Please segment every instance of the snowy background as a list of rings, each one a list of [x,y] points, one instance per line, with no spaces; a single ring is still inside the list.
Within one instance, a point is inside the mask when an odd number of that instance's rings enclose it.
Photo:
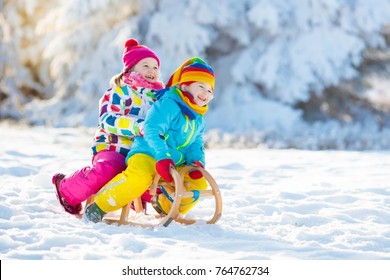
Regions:
[[[0,0],[0,144],[0,259],[162,259],[338,259],[390,260],[390,185],[389,180],[390,156],[390,79],[390,0],[312,0],[292,1],[230,0],[218,1],[128,0],[44,0]],[[207,116],[207,168],[219,184],[223,197],[223,216],[216,225],[197,224],[192,226],[185,226],[174,223],[167,228],[145,229],[86,223],[63,212],[58,205],[50,179],[54,172],[70,173],[90,163],[89,148],[97,121],[97,104],[111,77],[120,71],[123,43],[129,37],[134,37],[155,50],[161,58],[163,79],[167,80],[171,72],[187,58],[196,55],[205,58],[214,68],[217,75],[216,93]],[[213,205],[207,199],[189,214],[201,218],[213,211]]]
[[[122,69],[121,60],[124,41],[131,36],[155,50],[161,58],[163,79],[167,81],[171,72],[190,56],[202,56],[213,66],[217,75],[215,99],[208,114],[207,140],[209,147],[257,147],[319,149],[342,149],[357,150],[390,148],[389,114],[390,110],[389,76],[390,68],[390,0],[304,0],[300,1],[230,0],[219,1],[197,0],[71,0],[67,1],[53,0],[0,0],[0,118],[13,118],[30,123],[58,127],[97,126],[97,102],[108,86],[109,79]]]

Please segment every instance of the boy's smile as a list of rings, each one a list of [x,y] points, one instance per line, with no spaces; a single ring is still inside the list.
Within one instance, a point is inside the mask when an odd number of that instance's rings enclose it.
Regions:
[[[208,104],[213,98],[213,91],[212,87],[208,83],[200,82],[194,82],[190,84],[182,86],[182,90],[188,91],[193,97],[194,101],[197,105],[202,107]]]

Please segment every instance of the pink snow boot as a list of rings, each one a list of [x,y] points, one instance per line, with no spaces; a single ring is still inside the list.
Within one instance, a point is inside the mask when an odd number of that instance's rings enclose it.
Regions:
[[[82,209],[82,207],[81,203],[80,203],[76,205],[71,205],[66,201],[62,195],[61,195],[59,190],[61,181],[64,179],[65,175],[60,173],[56,173],[52,178],[52,182],[55,186],[56,190],[56,195],[58,200],[66,212],[73,215],[79,215]]]

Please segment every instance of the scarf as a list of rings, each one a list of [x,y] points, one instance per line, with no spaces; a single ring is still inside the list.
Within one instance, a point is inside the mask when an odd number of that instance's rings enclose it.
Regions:
[[[208,108],[208,105],[202,106],[202,107],[198,105],[194,102],[193,96],[188,92],[179,90],[176,86],[174,89],[174,91],[175,93],[180,96],[180,97],[188,107],[190,107],[192,110],[201,115],[203,115],[207,112]],[[193,113],[188,111],[190,111],[190,110],[184,106],[181,106],[183,113],[190,117],[192,119],[194,118]]]
[[[123,74],[123,82],[132,87],[136,87],[149,88],[153,90],[159,90],[163,89],[163,85],[162,82],[156,81],[158,82],[150,82],[143,77],[140,73],[136,72],[132,72],[128,73]]]

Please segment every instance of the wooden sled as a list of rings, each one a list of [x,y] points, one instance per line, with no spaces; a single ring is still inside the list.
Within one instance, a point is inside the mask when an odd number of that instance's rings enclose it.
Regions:
[[[131,202],[123,207],[120,212],[120,216],[107,214],[102,221],[109,224],[126,225],[131,225],[145,227],[153,227],[162,226],[166,227],[173,221],[187,225],[196,223],[198,220],[191,220],[179,217],[179,208],[181,203],[181,199],[185,198],[194,197],[194,192],[188,191],[185,186],[184,179],[185,174],[192,170],[198,170],[202,173],[208,184],[208,189],[199,191],[199,199],[206,197],[214,197],[215,203],[215,210],[213,215],[207,222],[207,224],[214,224],[220,219],[222,212],[222,197],[218,185],[210,174],[204,169],[200,167],[189,166],[185,166],[179,172],[173,168],[171,170],[171,174],[174,180],[171,184],[161,180],[160,175],[156,174],[152,184],[149,189],[151,194],[155,194],[158,187],[161,186],[172,185],[175,191],[171,195],[173,200],[169,214],[162,216],[154,216],[148,215],[151,221],[147,222],[144,221],[138,222],[130,216]],[[135,212],[139,215],[144,212],[141,199],[140,197],[133,201]],[[93,195],[87,201],[87,205],[93,202]]]

